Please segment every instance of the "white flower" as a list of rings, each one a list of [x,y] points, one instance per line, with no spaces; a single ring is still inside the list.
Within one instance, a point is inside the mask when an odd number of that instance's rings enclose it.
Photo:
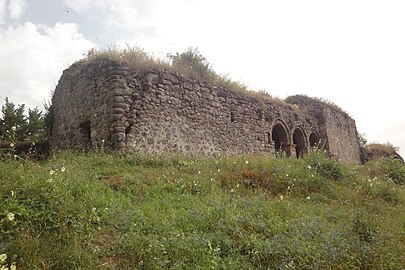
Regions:
[[[13,191],[11,191],[11,196],[14,197],[15,196],[15,192]]]
[[[283,195],[279,195],[280,200],[283,200],[284,198],[284,196]]]
[[[61,172],[65,172],[65,168],[64,165],[61,169]]]
[[[14,143],[10,143],[10,147],[13,148],[14,148],[15,144]]]
[[[309,196],[305,199],[310,200],[310,196]]]
[[[311,169],[311,166],[310,165],[306,166],[309,168],[307,169]]]
[[[92,211],[96,211],[97,210],[96,207],[92,207]]]
[[[5,254],[1,254],[0,257],[0,262],[3,263],[4,263],[7,258],[7,255]]]
[[[13,132],[14,131],[15,133],[16,129],[16,126],[12,126],[11,128]]]
[[[10,267],[10,270],[16,270],[17,268],[16,269],[16,264],[17,263],[13,262]]]
[[[198,174],[201,174],[201,171],[198,171]]]
[[[245,164],[249,164],[249,161],[247,160],[245,160]]]
[[[54,170],[50,170],[49,174],[52,175],[56,172]]]
[[[7,219],[11,221],[14,220],[15,215],[13,214],[15,213],[9,212],[7,215]]]
[[[220,172],[220,169],[218,167],[218,172]]]

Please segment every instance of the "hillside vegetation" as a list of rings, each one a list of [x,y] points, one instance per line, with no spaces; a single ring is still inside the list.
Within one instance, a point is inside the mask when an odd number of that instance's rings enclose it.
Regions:
[[[193,159],[175,156],[127,156],[105,153],[61,153],[41,162],[18,158],[1,160],[0,168],[0,266],[23,269],[403,269],[405,258],[405,211],[404,166],[397,160],[387,158],[367,163],[361,166],[347,166],[316,151],[299,160],[276,157],[241,156],[206,159]]]

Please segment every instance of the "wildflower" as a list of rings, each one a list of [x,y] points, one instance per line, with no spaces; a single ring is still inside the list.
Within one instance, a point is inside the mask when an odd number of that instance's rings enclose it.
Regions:
[[[54,170],[50,170],[49,174],[52,175],[56,172]]]
[[[198,174],[201,174],[201,171],[198,171]]]
[[[279,195],[280,200],[283,200],[284,198],[284,196],[283,195]]]
[[[310,200],[310,196],[309,196],[305,199]]]
[[[5,254],[1,254],[0,257],[0,262],[3,263],[4,263],[7,258],[7,255]]]
[[[106,140],[102,139],[101,142],[104,143],[105,141]]]
[[[16,154],[15,153],[13,157],[14,157],[15,160],[18,156]]]
[[[15,196],[15,192],[13,191],[11,191],[11,196],[14,197]]]
[[[234,192],[234,189],[231,189],[230,192]]]
[[[286,174],[286,178],[287,177],[290,175]]]
[[[10,270],[16,270],[17,268],[16,269],[16,264],[17,263],[13,262],[10,267]]]
[[[246,165],[250,163],[249,162],[248,160],[245,160],[245,163]]]
[[[11,128],[13,132],[14,131],[15,133],[16,129],[16,126],[12,126]]]
[[[13,214],[15,213],[9,212],[7,215],[7,219],[11,221],[14,220],[15,215]]]
[[[14,143],[10,143],[10,147],[13,148],[14,148],[15,144]]]
[[[96,207],[92,207],[92,211],[96,211],[97,210]]]
[[[65,172],[65,168],[64,165],[61,169],[61,172]]]
[[[220,172],[220,169],[218,167],[218,172]]]
[[[310,169],[313,168],[309,165],[307,166],[309,170]]]

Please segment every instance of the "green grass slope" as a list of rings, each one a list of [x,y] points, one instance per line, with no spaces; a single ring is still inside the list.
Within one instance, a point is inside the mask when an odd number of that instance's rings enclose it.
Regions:
[[[325,158],[321,153],[315,152],[300,160],[251,156],[230,157],[196,160],[180,157],[145,157],[98,153],[63,153],[43,162],[24,160],[1,160],[0,168],[0,266],[22,269],[405,269],[405,189],[403,185],[404,168],[391,160],[378,161],[361,166],[346,166],[335,160]]]

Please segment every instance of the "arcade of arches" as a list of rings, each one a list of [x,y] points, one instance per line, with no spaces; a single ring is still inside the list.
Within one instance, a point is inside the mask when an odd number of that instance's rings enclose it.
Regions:
[[[274,144],[275,152],[283,151],[287,156],[293,156],[297,158],[301,158],[308,153],[308,148],[318,147],[317,146],[319,142],[319,137],[315,132],[311,132],[309,139],[304,130],[299,126],[294,129],[291,136],[287,127],[283,122],[277,121],[273,126],[271,133],[271,140]]]

